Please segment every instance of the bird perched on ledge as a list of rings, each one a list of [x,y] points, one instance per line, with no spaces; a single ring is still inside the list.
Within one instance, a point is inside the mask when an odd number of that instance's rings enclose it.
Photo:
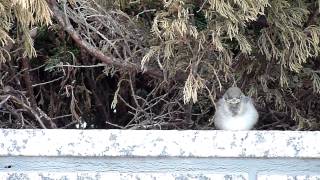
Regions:
[[[259,116],[250,97],[245,96],[242,92],[239,87],[230,87],[225,93],[222,98],[218,101],[215,114],[214,121],[216,128],[223,130],[248,130],[252,129],[257,122]]]

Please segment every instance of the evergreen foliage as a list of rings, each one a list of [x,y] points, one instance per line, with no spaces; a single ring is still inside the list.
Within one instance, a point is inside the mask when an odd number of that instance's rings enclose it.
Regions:
[[[47,120],[59,127],[74,123],[82,124],[91,120],[94,127],[107,128],[135,128],[139,129],[162,128],[187,128],[204,129],[210,126],[209,118],[213,117],[215,102],[228,87],[236,85],[255,99],[260,116],[259,129],[319,130],[320,126],[320,48],[319,44],[320,38],[319,1],[305,0],[301,1],[269,0],[204,0],[200,1],[180,0],[141,0],[137,1],[121,0],[108,1],[98,0],[80,0],[58,1],[52,0],[20,1],[0,1],[0,76],[0,107],[18,107],[13,100],[5,98],[13,95],[5,90],[8,85],[18,91],[23,91],[27,86],[12,83],[6,73],[11,74],[20,70],[14,68],[15,62],[7,62],[8,58],[17,59],[22,56],[32,58],[31,67],[46,65],[43,69],[39,68],[38,74],[31,74],[34,85],[37,80],[54,81],[58,86],[50,85],[37,89],[36,102],[42,113],[49,115]],[[33,45],[32,29],[46,24],[40,31],[51,33],[43,38],[39,38],[39,31],[35,43],[49,42],[50,49]],[[10,112],[4,112],[0,117],[8,118]],[[57,116],[63,116],[61,121],[55,121]],[[51,15],[56,21],[51,25]],[[34,59],[37,50],[39,56]],[[21,47],[24,51],[17,53]],[[70,109],[62,108],[70,105]],[[38,123],[30,123],[37,127]],[[47,77],[40,77],[39,73]],[[28,105],[29,101],[23,101]]]

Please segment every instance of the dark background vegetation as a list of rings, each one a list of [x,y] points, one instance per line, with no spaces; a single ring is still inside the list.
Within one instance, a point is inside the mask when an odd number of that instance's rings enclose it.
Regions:
[[[207,0],[190,1],[186,0],[141,0],[135,1],[115,0],[111,1],[97,0],[70,0],[66,1],[44,0],[15,2],[6,0],[0,1],[0,128],[47,128],[152,129],[214,129],[211,120],[215,111],[215,103],[229,86],[236,85],[253,98],[260,115],[256,129],[269,130],[320,130],[320,74],[319,43],[320,29],[319,22],[319,1],[305,0],[301,1],[265,0],[231,1]]]

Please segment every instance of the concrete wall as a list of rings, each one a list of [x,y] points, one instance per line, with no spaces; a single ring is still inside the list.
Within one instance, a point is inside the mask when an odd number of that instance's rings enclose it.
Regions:
[[[277,131],[179,131],[107,130],[0,130],[0,179],[137,179],[206,179],[223,180],[227,179],[254,180],[285,180],[289,179],[296,180],[320,180],[320,132]]]

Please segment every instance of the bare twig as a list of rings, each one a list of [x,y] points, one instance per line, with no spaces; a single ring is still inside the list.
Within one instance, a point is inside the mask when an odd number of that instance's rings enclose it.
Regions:
[[[43,129],[46,129],[47,128],[41,118],[38,114],[38,112],[37,112],[31,107],[26,104],[18,98],[14,96],[11,96],[10,100],[11,99],[12,99],[22,106],[24,108],[29,111],[38,122]]]
[[[52,83],[60,80],[61,79],[65,78],[63,76],[58,78],[57,78],[50,81],[45,82],[32,85],[32,87],[35,87],[44,85]]]
[[[0,103],[0,110],[2,108],[3,104],[7,102],[8,100],[9,98],[10,100],[11,95],[8,95],[7,97],[3,99]]]

